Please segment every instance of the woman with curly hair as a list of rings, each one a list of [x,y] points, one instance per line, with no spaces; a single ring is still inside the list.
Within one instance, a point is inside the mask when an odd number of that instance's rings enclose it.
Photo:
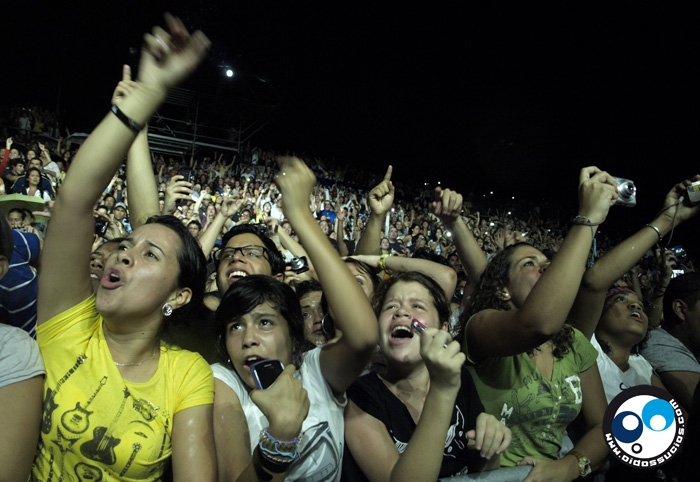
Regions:
[[[488,265],[460,319],[460,336],[478,392],[487,412],[499,417],[512,431],[512,444],[501,456],[501,466],[533,465],[528,481],[545,475],[553,480],[573,480],[601,467],[608,453],[601,427],[606,404],[599,373],[595,362],[597,353],[588,340],[577,330],[564,324],[575,299],[596,228],[606,219],[609,208],[617,199],[616,184],[612,177],[594,166],[581,170],[579,181],[579,212],[555,260],[551,261],[535,248],[523,243],[512,245],[497,254]],[[565,457],[558,458],[565,430],[580,412],[583,416],[588,430]]]

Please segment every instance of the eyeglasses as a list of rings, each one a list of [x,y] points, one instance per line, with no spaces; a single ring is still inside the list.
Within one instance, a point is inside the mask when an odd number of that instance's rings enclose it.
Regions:
[[[250,258],[256,258],[267,257],[267,249],[261,246],[253,245],[248,245],[241,247],[228,247],[222,250],[218,251],[216,255],[218,260],[225,260],[233,258],[237,252],[241,253],[243,257]]]

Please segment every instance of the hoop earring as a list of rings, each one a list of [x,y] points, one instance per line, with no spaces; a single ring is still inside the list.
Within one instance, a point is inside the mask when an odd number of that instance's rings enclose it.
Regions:
[[[167,303],[166,302],[163,306],[161,311],[162,311],[163,316],[167,317],[171,316],[173,312],[173,308],[171,304]]]

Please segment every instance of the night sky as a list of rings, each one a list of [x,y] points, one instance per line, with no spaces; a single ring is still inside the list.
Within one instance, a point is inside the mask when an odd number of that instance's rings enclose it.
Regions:
[[[252,138],[253,145],[343,161],[379,171],[393,163],[397,179],[419,179],[478,194],[489,191],[528,198],[553,197],[574,205],[578,170],[592,163],[616,176],[635,180],[640,203],[632,211],[617,207],[611,216],[615,223],[649,221],[672,183],[699,171],[698,154],[700,67],[698,17],[689,9],[627,7],[577,10],[490,3],[488,11],[462,2],[163,1],[118,2],[96,2],[81,8],[23,2],[3,24],[5,58],[2,81],[14,95],[4,97],[3,104],[37,103],[58,110],[72,131],[87,131],[105,114],[122,63],[137,63],[132,49],[138,49],[143,32],[162,20],[161,13],[167,10],[182,17],[188,26],[202,29],[214,43],[210,57],[188,86],[225,98],[260,92],[278,106],[274,120]],[[231,81],[217,75],[222,64],[231,65],[238,74]],[[200,116],[226,122],[226,110],[219,109]]]

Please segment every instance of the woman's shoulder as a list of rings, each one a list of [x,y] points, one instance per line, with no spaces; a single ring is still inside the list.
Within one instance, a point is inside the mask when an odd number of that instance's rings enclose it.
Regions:
[[[212,370],[208,362],[198,353],[161,343],[161,356],[165,355],[165,358],[171,373],[176,377],[192,380],[199,377],[204,378],[212,378]]]

